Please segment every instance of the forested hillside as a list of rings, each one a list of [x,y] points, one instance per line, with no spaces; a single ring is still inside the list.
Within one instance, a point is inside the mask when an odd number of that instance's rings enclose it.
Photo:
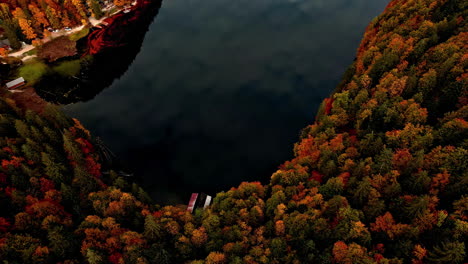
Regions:
[[[129,184],[112,172],[108,175],[103,175],[97,150],[92,146],[89,132],[76,120],[71,120],[51,105],[40,115],[17,108],[12,100],[0,100],[0,146],[0,157],[1,161],[0,180],[0,259],[11,261],[6,263],[55,263],[60,260],[75,259],[64,263],[82,263],[80,255],[81,237],[79,233],[80,226],[86,226],[83,220],[97,213],[92,200],[113,199],[112,207],[114,211],[122,216],[115,219],[121,223],[126,223],[135,228],[144,222],[139,210],[150,208],[142,203],[150,200],[138,186]],[[133,215],[132,210],[126,210],[134,206],[138,209],[138,215]],[[135,232],[130,232],[128,235],[130,240]],[[132,191],[139,200],[131,196]],[[126,191],[131,193],[121,193]]]
[[[393,0],[382,14],[371,22],[366,31],[354,62],[345,74],[335,93],[324,100],[314,123],[302,131],[300,140],[294,147],[295,159],[283,163],[267,183],[242,183],[236,188],[217,194],[210,208],[187,213],[185,205],[160,207],[152,205],[142,189],[113,173],[103,175],[98,156],[89,133],[76,121],[70,120],[51,107],[39,115],[16,108],[12,100],[1,101],[0,130],[1,135],[0,214],[0,258],[8,263],[304,263],[464,263],[468,261],[466,245],[468,233],[468,52],[468,2],[461,0]]]

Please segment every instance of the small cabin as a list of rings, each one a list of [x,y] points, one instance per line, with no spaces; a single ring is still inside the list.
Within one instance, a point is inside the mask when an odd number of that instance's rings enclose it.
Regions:
[[[12,90],[22,86],[26,83],[24,78],[22,77],[19,78],[7,83],[6,84],[7,89]]]
[[[192,193],[187,209],[190,213],[193,213],[194,210],[198,208],[205,209],[210,205],[212,201],[212,197],[203,193]]]

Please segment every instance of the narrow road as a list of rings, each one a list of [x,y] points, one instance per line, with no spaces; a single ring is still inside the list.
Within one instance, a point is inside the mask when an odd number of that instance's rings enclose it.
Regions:
[[[57,37],[69,35],[73,33],[77,32],[83,29],[84,27],[83,25],[71,29],[70,31],[66,31],[63,29],[58,32],[53,32],[49,37],[42,39],[43,43],[46,43]],[[25,45],[20,50],[13,53],[8,54],[8,56],[13,57],[20,57],[22,56],[27,52],[32,50],[36,47],[32,45]]]

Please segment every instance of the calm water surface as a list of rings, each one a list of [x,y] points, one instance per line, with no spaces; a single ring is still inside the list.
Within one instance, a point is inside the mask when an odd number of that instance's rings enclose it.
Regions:
[[[265,182],[281,163],[293,156],[292,149],[301,129],[313,121],[319,104],[338,83],[347,66],[351,64],[366,25],[383,10],[389,0],[165,0],[145,39],[141,51],[125,74],[91,101],[66,106],[65,110],[71,115],[80,119],[93,134],[102,138],[111,149],[132,168],[138,179],[158,202],[169,203],[186,202],[191,192],[204,191],[211,194],[237,185],[242,181],[258,180]]]

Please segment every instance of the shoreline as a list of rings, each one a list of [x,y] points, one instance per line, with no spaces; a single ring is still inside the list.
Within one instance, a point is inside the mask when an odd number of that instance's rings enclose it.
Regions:
[[[80,40],[76,41],[84,41],[87,45],[77,54],[78,59],[88,55],[94,56],[106,52],[108,48],[118,48],[133,45],[133,42],[129,42],[128,39],[122,37],[122,34],[115,34],[122,26],[124,33],[128,33],[128,24],[132,25],[141,19],[145,20],[149,11],[148,7],[152,6],[156,2],[150,1],[140,0],[134,2],[131,7],[130,12],[121,12],[125,9],[121,9],[109,16],[104,17],[98,20],[90,19],[90,23],[95,30],[92,30]],[[38,83],[31,84],[27,82],[24,86],[14,91],[9,90],[5,87],[2,87],[0,94],[2,97],[14,99],[20,107],[26,109],[30,109],[36,112],[40,113],[48,103],[60,105],[67,104],[59,100],[54,102],[38,94],[47,93],[44,89],[37,90]],[[30,44],[28,47],[14,53],[8,57],[13,57],[22,61],[23,63],[37,58],[37,54],[24,54],[36,48]],[[106,39],[104,46],[100,46],[91,54],[89,54],[90,46],[93,40],[97,40],[91,36],[96,36],[97,32],[100,32],[100,36]],[[66,36],[77,32],[84,29],[84,24],[65,32],[60,32],[56,37]],[[105,20],[112,22],[100,28],[94,26],[100,25]],[[79,75],[64,76],[64,78],[81,79]],[[22,77],[18,71],[17,76],[11,76],[7,79],[12,79]],[[65,58],[64,62],[76,60],[76,56],[72,56],[75,58],[69,59]],[[10,69],[10,74],[24,66],[25,64],[16,69]],[[48,68],[52,69],[50,64],[45,63]],[[44,44],[52,40],[50,37]],[[50,95],[54,96],[53,90]],[[104,86],[97,94],[105,88]],[[73,88],[73,83],[69,85]],[[128,6],[125,10],[129,10]],[[42,75],[39,80],[43,78]]]
[[[37,39],[41,42],[41,46],[48,42],[49,42],[56,38],[70,35],[79,31],[83,29],[87,26],[91,27],[89,28],[95,27],[100,24],[105,20],[111,18],[119,13],[123,10],[129,7],[122,7],[115,12],[111,13],[106,16],[104,16],[99,19],[97,19],[92,16],[88,17],[88,25],[83,25],[77,26],[68,31],[63,28],[58,30],[58,32],[51,32],[51,36],[41,39]],[[7,57],[12,57],[19,58],[23,60],[25,58],[21,58],[26,53],[38,47],[31,44],[25,44],[24,42],[23,46],[18,50],[12,52],[14,53],[9,53]],[[117,6],[114,5],[103,8],[102,11],[110,11]],[[135,0],[131,5],[133,11],[133,7],[138,6],[139,0]],[[0,56],[1,59],[6,57]]]

